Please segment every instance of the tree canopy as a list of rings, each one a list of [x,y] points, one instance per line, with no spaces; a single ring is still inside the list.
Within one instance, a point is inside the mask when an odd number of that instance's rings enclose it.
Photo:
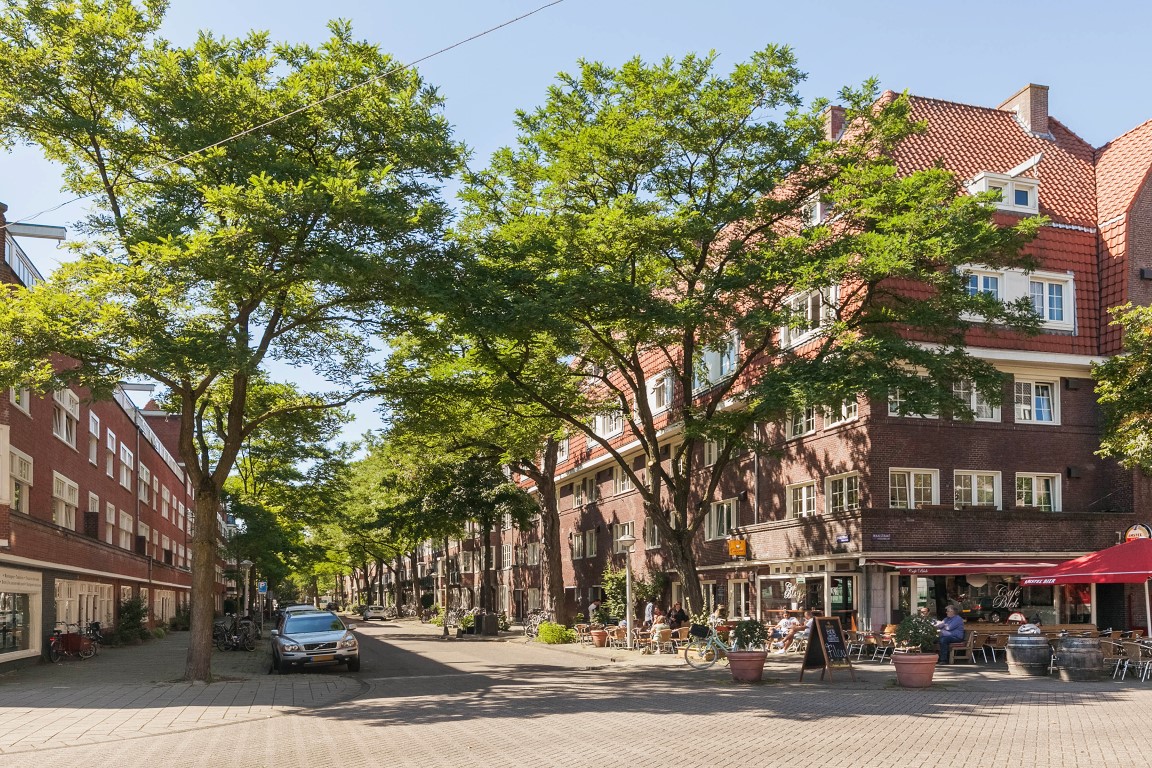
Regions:
[[[217,513],[221,490],[244,444],[259,429],[302,412],[340,407],[370,391],[374,340],[395,321],[394,306],[418,303],[430,271],[443,260],[437,244],[448,213],[437,186],[458,169],[463,149],[453,141],[438,93],[374,44],[356,40],[348,22],[331,22],[329,39],[318,46],[273,42],[260,31],[234,40],[203,33],[188,47],[177,47],[155,35],[166,4],[125,0],[20,0],[0,12],[0,141],[32,143],[63,167],[67,191],[90,197],[93,212],[81,226],[86,237],[73,245],[77,258],[31,289],[8,287],[0,304],[0,384],[31,383],[45,389],[78,382],[100,393],[121,378],[143,376],[161,383],[180,418],[179,452],[197,492],[189,679],[209,679]],[[291,378],[321,381],[312,391],[285,389],[268,399],[251,391],[274,363]]]
[[[965,333],[975,322],[1026,331],[1036,324],[1030,309],[969,292],[964,266],[1027,267],[1021,248],[1039,224],[1029,219],[1010,229],[995,225],[989,198],[966,196],[954,176],[940,167],[906,173],[891,158],[900,141],[923,128],[910,119],[908,98],[879,94],[873,82],[841,92],[847,129],[842,137],[827,136],[824,101],[805,109],[797,90],[803,76],[788,48],[768,47],[723,75],[715,70],[715,54],[649,63],[634,59],[617,68],[583,61],[577,73],[560,75],[541,107],[517,113],[518,142],[493,154],[488,168],[470,175],[464,193],[465,215],[456,233],[463,250],[458,307],[440,325],[469,339],[490,367],[542,408],[607,452],[638,491],[672,557],[693,610],[701,606],[693,545],[726,467],[743,448],[760,448],[757,424],[784,419],[791,410],[900,390],[909,412],[942,410],[971,415],[952,383],[968,379],[986,393],[1001,384],[996,369],[965,354]],[[556,397],[560,375],[574,380],[599,414],[594,418]],[[642,458],[620,450],[619,433],[628,433]],[[715,455],[704,461],[704,443],[716,445]]]

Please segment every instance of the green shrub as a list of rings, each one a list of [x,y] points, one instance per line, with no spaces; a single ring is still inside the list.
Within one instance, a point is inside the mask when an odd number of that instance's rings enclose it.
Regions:
[[[157,627],[152,630],[152,636],[156,639],[162,639],[166,636],[166,632],[164,628],[160,627]]]
[[[904,617],[895,631],[895,639],[897,643],[910,649],[924,652],[933,650],[938,638],[938,633],[933,623],[927,618],[914,614]]]
[[[578,640],[575,631],[556,623],[544,621],[539,624],[537,639],[541,642],[547,644],[557,644],[574,643]]]
[[[188,631],[190,628],[190,611],[187,609],[177,609],[176,614],[169,619],[169,631]]]
[[[475,626],[475,615],[470,612],[461,616],[458,626],[461,628],[466,630]]]
[[[509,631],[511,627],[511,623],[505,612],[502,611],[498,613],[498,629],[501,631]]]
[[[119,617],[115,631],[116,640],[118,644],[137,643],[151,637],[151,633],[145,625],[148,613],[148,609],[139,597],[123,601],[120,605]]]

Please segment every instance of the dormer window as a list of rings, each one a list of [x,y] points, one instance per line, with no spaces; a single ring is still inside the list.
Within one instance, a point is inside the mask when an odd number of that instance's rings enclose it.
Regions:
[[[975,194],[985,192],[993,192],[998,195],[997,208],[1001,210],[1023,213],[1038,213],[1038,181],[1032,178],[1016,177],[988,172],[981,172],[967,186],[968,193]]]
[[[802,222],[805,227],[813,227],[822,224],[829,216],[831,209],[831,205],[816,194],[807,199],[801,209],[801,216]]]

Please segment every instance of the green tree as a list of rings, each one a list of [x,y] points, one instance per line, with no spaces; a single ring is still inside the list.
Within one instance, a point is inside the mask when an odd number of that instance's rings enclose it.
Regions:
[[[1123,329],[1124,353],[1094,366],[1097,392],[1104,419],[1104,428],[1099,454],[1119,459],[1125,467],[1138,467],[1146,472],[1152,472],[1152,308],[1127,304],[1112,310],[1113,324]]]
[[[555,478],[559,445],[563,432],[560,421],[509,383],[501,373],[485,367],[484,356],[476,352],[470,339],[445,336],[434,322],[395,341],[385,372],[378,381],[384,393],[386,410],[400,420],[406,432],[440,437],[452,452],[473,451],[489,456],[533,483],[541,521],[542,602],[564,622],[562,552]],[[582,398],[565,372],[553,377],[555,400],[567,401],[574,410]],[[540,374],[557,372],[553,364]],[[559,387],[569,387],[563,394]]]
[[[48,388],[75,381],[103,394],[116,379],[143,375],[164,385],[180,419],[179,451],[197,495],[193,553],[192,633],[185,676],[193,680],[210,679],[212,604],[217,545],[215,524],[224,484],[250,434],[296,413],[341,407],[367,391],[374,339],[393,321],[392,304],[418,296],[439,256],[434,247],[447,213],[436,186],[456,169],[461,158],[435,91],[372,44],[354,40],[348,23],[332,22],[330,38],[318,47],[272,43],[263,32],[230,41],[204,33],[186,49],[155,37],[165,3],[124,0],[16,0],[0,14],[0,95],[3,140],[33,143],[61,165],[68,191],[91,196],[94,213],[82,225],[88,239],[73,246],[79,258],[30,290],[9,289],[0,305],[0,379]],[[316,390],[265,400],[251,397],[250,387],[272,359],[326,382]],[[52,367],[54,353],[73,361]]]
[[[952,382],[968,379],[984,392],[999,390],[1000,377],[993,367],[964,353],[965,331],[976,321],[1025,331],[1036,323],[1028,308],[969,293],[962,265],[1028,266],[1020,250],[1040,223],[1028,219],[1012,229],[995,226],[989,198],[965,196],[953,175],[939,168],[901,174],[892,158],[901,141],[923,128],[911,122],[906,97],[879,96],[874,83],[842,91],[849,130],[840,142],[825,138],[824,101],[804,110],[796,87],[803,77],[789,49],[769,46],[725,75],[714,71],[715,55],[647,64],[636,58],[617,68],[585,61],[575,75],[562,74],[541,108],[517,113],[518,144],[495,152],[487,169],[471,176],[463,193],[467,211],[458,232],[463,247],[460,307],[442,325],[474,341],[489,366],[568,427],[604,449],[636,487],[682,581],[690,611],[703,605],[694,547],[726,468],[744,449],[759,449],[756,424],[784,419],[792,409],[835,405],[861,394],[879,396],[899,387],[908,411],[971,414],[953,393]],[[568,408],[538,374],[545,360],[577,381],[600,411],[598,420]],[[630,433],[642,458],[622,454],[610,434],[618,419]],[[812,215],[817,202],[834,212],[820,223]],[[705,443],[715,444],[715,455],[704,461]]]

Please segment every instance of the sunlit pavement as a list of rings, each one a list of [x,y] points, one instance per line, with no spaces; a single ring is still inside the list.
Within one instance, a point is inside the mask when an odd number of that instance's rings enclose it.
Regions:
[[[177,683],[121,682],[123,707],[110,692],[103,699],[91,693],[92,685],[60,689],[39,679],[0,679],[0,742],[6,767],[51,764],[201,766],[448,766],[480,764],[591,766],[831,765],[842,766],[1057,766],[1144,765],[1150,747],[1146,713],[1152,710],[1152,682],[1065,683],[1055,679],[1009,678],[1002,664],[941,667],[932,689],[913,691],[894,688],[892,666],[862,662],[855,682],[838,669],[830,682],[811,670],[799,683],[799,657],[770,657],[763,684],[734,684],[723,664],[706,671],[690,670],[679,657],[477,638],[440,640],[437,628],[411,621],[361,624],[363,671],[351,677],[339,669],[287,676],[254,674],[246,679],[198,687],[201,699],[193,704],[172,699]],[[312,704],[259,704],[242,713],[239,690],[258,696],[281,685],[321,693]],[[150,722],[172,722],[167,730],[135,728],[147,714]],[[207,693],[218,687],[236,686],[217,703]],[[50,729],[52,737],[35,744],[35,734]],[[81,740],[65,747],[69,733]]]

